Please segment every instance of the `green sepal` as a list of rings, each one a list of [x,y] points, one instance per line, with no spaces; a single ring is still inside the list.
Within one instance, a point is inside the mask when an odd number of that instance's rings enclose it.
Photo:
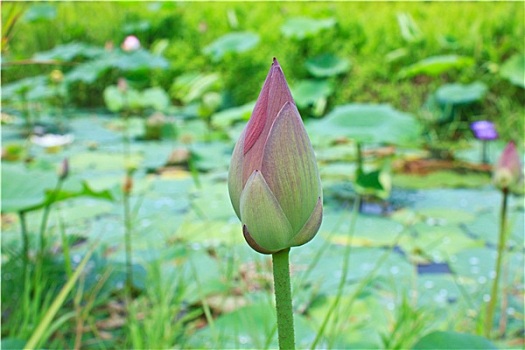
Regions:
[[[275,197],[270,190],[263,176],[260,171],[255,170],[249,178],[241,195],[240,202],[241,221],[245,226],[251,237],[258,246],[267,251],[278,251],[288,247],[287,245],[293,234],[291,226]]]

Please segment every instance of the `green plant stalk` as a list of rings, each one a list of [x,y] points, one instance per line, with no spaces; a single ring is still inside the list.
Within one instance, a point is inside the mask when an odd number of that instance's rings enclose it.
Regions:
[[[51,209],[51,207],[55,201],[57,196],[61,189],[64,180],[61,176],[57,182],[56,186],[52,193],[50,198],[45,205],[42,219],[39,232],[40,242],[40,256],[42,257],[44,252],[45,246],[45,233],[49,216]]]
[[[129,193],[125,192],[123,198],[124,213],[125,233],[125,249],[126,271],[126,284],[128,296],[131,296],[131,293],[133,285],[133,278],[132,255],[132,248],[131,235],[132,231],[130,207],[129,198]]]
[[[71,278],[73,272],[70,259],[70,250],[69,241],[65,233],[65,227],[63,219],[61,215],[59,213],[59,223],[62,245],[62,249],[64,261],[64,267],[68,278]]]
[[[29,263],[29,239],[28,235],[26,222],[25,217],[25,211],[21,211],[18,213],[21,227],[21,231],[23,246],[22,245],[23,253],[23,280],[25,284],[26,282],[26,277],[28,273],[27,271]],[[27,287],[27,285],[24,286]]]
[[[23,349],[35,349],[48,329],[54,317],[64,302],[80,276],[93,252],[94,245],[86,254],[78,266],[73,275],[65,284],[49,308]]]
[[[290,277],[289,264],[289,254],[290,248],[288,248],[272,254],[275,296],[276,302],[277,317],[278,333],[279,349],[295,349],[294,325],[293,318]]]
[[[500,227],[498,243],[497,256],[495,271],[495,277],[493,281],[489,302],[487,306],[487,310],[485,320],[485,337],[490,338],[495,310],[497,302],[499,287],[499,283],[502,267],[503,258],[506,245],[506,218],[507,214],[508,192],[509,194],[508,188],[502,189],[502,201],[500,215]]]
[[[360,197],[358,196],[355,201],[353,210],[352,215],[351,224],[349,230],[349,240],[345,250],[343,261],[342,271],[341,278],[339,282],[336,298],[334,300],[325,316],[316,336],[310,348],[314,350],[324,334],[326,328],[335,310],[338,305],[343,294],[344,286],[346,282],[347,277],[349,268],[349,260],[352,246],[350,241],[354,234],[356,225],[357,219],[358,208],[360,207]],[[360,159],[361,157],[361,148],[359,143],[358,145],[358,153]]]

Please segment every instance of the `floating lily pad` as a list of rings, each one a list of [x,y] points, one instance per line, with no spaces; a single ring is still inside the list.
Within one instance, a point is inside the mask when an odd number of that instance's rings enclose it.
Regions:
[[[486,93],[488,89],[486,85],[480,82],[474,82],[474,83],[465,85],[463,84],[447,84],[440,87],[435,93],[435,95],[437,102],[443,105],[464,105],[472,103],[478,101],[482,100]]]
[[[457,225],[435,226],[430,226],[422,223],[414,225],[414,229],[417,235],[406,235],[402,237],[399,243],[400,247],[409,255],[411,261],[421,263],[427,263],[434,262],[438,263],[447,261],[449,256],[464,250],[483,246],[483,241],[469,238]]]
[[[423,217],[430,225],[448,225],[453,224],[468,223],[474,221],[475,217],[472,213],[462,210],[456,208],[452,209],[446,208],[429,208],[417,210],[417,213]]]
[[[325,54],[308,59],[305,63],[306,68],[309,72],[311,74],[316,77],[321,78],[334,76],[345,73],[350,69],[350,63],[348,59],[343,59],[336,56],[332,54]]]
[[[241,53],[249,50],[255,47],[259,43],[260,39],[258,35],[254,33],[250,32],[236,32],[227,34],[219,38],[207,46],[203,50],[204,54],[211,56],[214,60],[218,61],[224,56],[229,53]]]
[[[525,88],[525,54],[516,54],[508,59],[501,67],[500,71],[500,75],[508,80],[513,84],[520,87]]]
[[[297,106],[302,107],[306,107],[315,103],[320,99],[326,98],[333,93],[333,88],[330,82],[326,80],[302,80],[297,83],[292,90],[293,95]]]
[[[317,131],[318,134],[322,134],[333,139],[343,137],[347,137],[361,142],[382,143],[402,145],[409,144],[417,144],[421,129],[418,121],[409,114],[393,109],[390,105],[382,104],[349,104],[337,107],[322,120],[311,123]]]
[[[424,175],[396,174],[394,175],[393,180],[394,185],[400,187],[410,189],[447,188],[478,188],[482,186],[490,184],[491,180],[486,174],[481,174],[473,173],[463,174],[451,171],[437,171]]]
[[[304,17],[298,17],[289,19],[281,26],[281,31],[285,37],[301,40],[306,38],[315,36],[317,34],[322,30],[331,28],[335,26],[336,22],[335,18],[317,19],[310,18]]]
[[[345,245],[350,244],[354,246],[365,247],[389,247],[393,245],[396,237],[402,229],[402,225],[389,219],[373,216],[360,215],[357,217],[356,228],[356,232],[351,236],[347,233],[341,233],[337,232],[329,234],[326,239],[336,244],[340,244]]]
[[[412,348],[413,350],[454,349],[486,349],[484,350],[498,349],[494,344],[487,339],[479,336],[470,334],[453,332],[451,331],[434,331],[421,338]]]
[[[109,154],[89,152],[85,153],[77,153],[70,158],[70,166],[78,171],[109,171],[116,170],[124,172],[127,166],[138,166],[142,160],[142,156],[135,154],[130,155],[126,161],[125,157],[121,154]]]
[[[401,70],[400,75],[402,77],[413,77],[419,75],[437,76],[448,71],[456,69],[462,69],[470,67],[474,65],[474,61],[471,57],[452,55],[446,55],[442,56],[435,56],[429,57],[418,62]]]
[[[277,332],[275,332],[276,316],[272,305],[262,301],[238,309],[230,313],[221,316],[215,320],[213,327],[208,326],[196,332],[189,340],[189,346],[193,348],[220,348],[224,349],[233,348],[255,348],[260,349],[265,348],[265,344],[268,344],[270,348],[277,348]],[[300,315],[295,315],[295,322],[294,326],[296,335],[297,348],[305,348],[310,346],[316,333],[311,327],[305,318]],[[258,325],[255,327],[246,327],[246,325]],[[221,334],[219,338],[215,337],[216,334]]]

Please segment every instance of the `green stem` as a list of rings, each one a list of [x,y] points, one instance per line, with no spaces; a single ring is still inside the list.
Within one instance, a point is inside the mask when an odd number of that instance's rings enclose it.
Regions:
[[[51,196],[45,205],[39,233],[40,239],[40,256],[43,256],[44,251],[45,247],[45,233],[49,216],[51,209],[52,204],[56,201],[56,198],[61,189],[62,184],[64,180],[60,177],[55,188],[51,194]]]
[[[289,264],[289,254],[290,248],[286,249],[273,254],[272,253],[273,266],[274,284],[277,315],[279,349],[295,349],[294,330],[291,291]]]
[[[123,200],[124,211],[125,233],[125,248],[126,270],[126,283],[128,295],[131,296],[131,293],[133,284],[133,280],[132,259],[131,231],[131,219],[129,198],[129,194],[125,192]]]
[[[27,271],[29,264],[29,240],[25,216],[25,211],[21,211],[18,213],[21,227],[21,231],[23,244],[22,250],[23,248],[23,279],[24,283],[26,283]],[[27,285],[24,286],[27,288]]]
[[[506,244],[506,219],[508,196],[508,189],[503,189],[502,194],[502,202],[500,214],[500,226],[498,246],[494,281],[493,281],[490,299],[487,307],[487,311],[485,321],[485,337],[490,338],[493,322],[494,314],[497,302],[499,286],[499,282],[501,273],[504,251]]]

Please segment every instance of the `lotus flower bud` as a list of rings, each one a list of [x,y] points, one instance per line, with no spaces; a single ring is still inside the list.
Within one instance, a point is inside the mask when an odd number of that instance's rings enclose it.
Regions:
[[[139,49],[141,45],[139,40],[136,36],[132,35],[130,35],[126,37],[121,46],[122,50],[126,51],[127,52],[134,51]]]
[[[120,93],[121,92],[123,94],[127,92],[128,86],[127,82],[125,78],[119,78],[118,80],[117,87]]]
[[[314,152],[281,68],[275,57],[250,118],[233,151],[228,181],[230,198],[234,209],[243,225],[243,234],[248,244],[255,250],[264,254],[274,253],[284,249],[305,244],[313,238],[319,229],[322,219],[322,189]]]
[[[522,167],[519,155],[514,142],[510,141],[505,148],[494,170],[493,181],[496,187],[502,190],[507,190],[520,182],[522,175]]]
[[[60,166],[58,173],[60,179],[63,180],[67,178],[69,174],[69,163],[68,158],[64,158]]]
[[[122,188],[123,193],[128,195],[131,193],[133,185],[133,181],[132,176],[128,173],[125,178],[123,183]]]

